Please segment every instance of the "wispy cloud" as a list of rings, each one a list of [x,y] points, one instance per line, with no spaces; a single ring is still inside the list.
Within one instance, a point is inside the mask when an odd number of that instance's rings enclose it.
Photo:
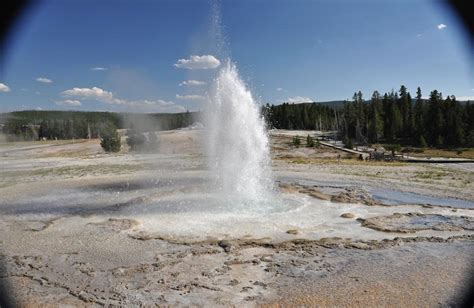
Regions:
[[[456,100],[459,101],[474,101],[474,96],[456,96]]]
[[[187,80],[182,82],[178,85],[181,86],[197,86],[206,85],[206,82],[197,80]]]
[[[211,55],[204,55],[200,56],[196,55],[191,55],[189,59],[179,59],[174,65],[175,67],[180,68],[193,70],[196,69],[214,69],[220,66],[221,63],[218,59]]]
[[[97,87],[89,88],[79,88],[75,87],[75,88],[63,91],[61,94],[66,97],[75,97],[83,99],[91,99],[100,101],[112,104],[120,104],[119,100],[115,99],[112,92],[106,91],[102,89]]]
[[[42,83],[49,84],[54,82],[51,79],[43,77],[39,77],[35,79],[37,80],[35,81]]]
[[[55,101],[56,105],[63,106],[81,106],[81,102],[79,100],[65,99],[67,100]]]
[[[293,103],[300,103],[313,102],[314,100],[308,97],[300,96],[294,96],[296,97],[291,97],[287,99],[288,102]]]
[[[91,68],[90,69],[90,70],[95,71],[104,71],[108,69],[104,67],[93,67]]]
[[[437,27],[440,31],[441,30],[447,27],[448,26],[442,23],[440,24],[438,24]]]
[[[5,84],[4,83],[0,83],[0,92],[9,92],[11,91],[10,87],[9,87]]]
[[[277,90],[275,91],[287,91],[283,88],[279,87],[275,89]]]
[[[97,87],[91,88],[75,88],[64,91],[60,94],[64,97],[86,100],[95,100],[104,103],[112,105],[117,105],[133,107],[142,107],[159,109],[163,111],[185,111],[184,107],[177,105],[173,102],[159,99],[157,100],[128,100],[117,98],[110,92]]]
[[[204,100],[205,98],[204,96],[200,95],[182,95],[176,94],[176,98],[180,100],[195,100],[193,101],[200,100]]]

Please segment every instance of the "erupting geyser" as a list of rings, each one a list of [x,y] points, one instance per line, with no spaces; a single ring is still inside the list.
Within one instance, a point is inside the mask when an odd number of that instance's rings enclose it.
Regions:
[[[207,134],[209,163],[216,187],[222,195],[235,199],[255,201],[263,201],[269,199],[273,184],[270,167],[270,159],[269,142],[263,119],[260,114],[258,105],[243,81],[239,76],[237,67],[228,59],[218,73],[209,92],[207,111]]]

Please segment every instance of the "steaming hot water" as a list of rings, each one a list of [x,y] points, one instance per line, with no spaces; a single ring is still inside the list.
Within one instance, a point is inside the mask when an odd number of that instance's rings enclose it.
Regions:
[[[218,73],[209,91],[205,115],[205,124],[204,135],[209,173],[203,178],[190,180],[180,188],[179,179],[172,181],[176,189],[173,194],[155,199],[152,203],[133,210],[141,212],[143,227],[167,234],[192,236],[232,234],[243,236],[267,229],[265,235],[280,229],[283,222],[284,228],[290,228],[296,226],[287,223],[289,211],[293,215],[305,207],[306,201],[296,196],[284,198],[275,192],[271,168],[269,141],[266,131],[264,121],[260,114],[259,107],[252,95],[240,77],[235,65],[228,59]]]
[[[270,146],[263,119],[260,114],[258,105],[239,75],[235,64],[228,60],[219,70],[208,93],[208,101],[205,113],[205,127],[203,133],[208,170],[195,172],[180,170],[161,188],[167,190],[166,194],[159,193],[160,187],[154,187],[150,202],[125,209],[132,217],[140,222],[140,229],[163,236],[202,240],[207,237],[221,237],[241,238],[245,237],[281,239],[292,238],[286,231],[296,229],[303,231],[306,237],[352,236],[357,233],[354,228],[361,229],[359,224],[339,217],[342,212],[347,211],[363,214],[366,210],[363,206],[351,204],[335,204],[328,201],[316,200],[301,194],[283,194],[276,189],[271,169]],[[363,231],[369,236],[373,236],[371,231]]]
[[[159,194],[150,202],[129,208],[130,214],[141,223],[140,228],[148,232],[157,233],[161,236],[182,237],[201,240],[209,236],[238,238],[249,237],[258,238],[267,237],[278,239],[293,238],[286,231],[296,229],[303,231],[306,237],[352,236],[357,233],[354,228],[361,229],[359,223],[338,217],[345,211],[364,214],[366,210],[363,206],[351,204],[335,204],[328,201],[317,200],[301,194],[284,194],[276,190],[271,170],[270,146],[263,119],[260,114],[258,105],[239,75],[235,65],[228,60],[220,69],[209,91],[203,135],[208,165],[208,170],[190,174],[183,170],[177,171],[175,176],[166,183],[166,189],[173,189],[173,193]],[[358,231],[372,237],[372,231]]]
[[[295,196],[288,198],[276,193],[271,169],[270,146],[264,122],[259,110],[259,106],[251,93],[239,75],[236,65],[228,58],[220,68],[208,92],[204,119],[205,123],[203,144],[205,145],[208,171],[194,179],[188,179],[184,185],[178,184],[184,179],[176,179],[170,182],[175,189],[173,194],[154,199],[152,203],[132,210],[142,212],[142,227],[173,235],[197,236],[210,235],[216,236],[223,235],[242,236],[252,234],[259,236],[257,230],[273,233],[283,227],[277,225],[284,224],[283,228],[287,227],[288,213],[298,211],[306,206],[306,202]],[[211,31],[213,43],[217,46],[217,53],[224,53],[225,39],[222,33],[220,9],[215,3],[213,7]]]
[[[251,94],[239,76],[236,66],[228,60],[215,80],[209,96],[206,117],[206,136],[209,166],[214,177],[214,183],[223,196],[229,196],[235,201],[249,200],[256,202],[268,200],[273,186],[273,181],[271,176],[269,142],[265,129],[263,120],[259,112],[259,108]]]

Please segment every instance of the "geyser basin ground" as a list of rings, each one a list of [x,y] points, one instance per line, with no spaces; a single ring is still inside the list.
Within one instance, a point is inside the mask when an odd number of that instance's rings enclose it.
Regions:
[[[206,171],[196,171],[187,174],[184,170],[182,177],[177,176],[136,180],[112,180],[107,183],[87,185],[72,189],[55,188],[49,189],[48,194],[25,196],[20,200],[11,202],[1,210],[5,215],[28,221],[40,221],[47,222],[64,216],[63,224],[67,224],[70,217],[80,217],[84,223],[99,222],[109,218],[134,220],[134,228],[127,231],[131,234],[144,234],[188,242],[202,241],[211,238],[219,239],[252,238],[278,242],[299,238],[314,240],[331,237],[338,237],[353,240],[371,240],[392,239],[396,237],[410,237],[414,234],[403,232],[385,232],[367,228],[361,221],[372,217],[389,216],[398,213],[414,213],[428,215],[442,215],[446,217],[465,217],[466,225],[459,228],[440,230],[429,228],[417,230],[417,235],[446,237],[470,234],[474,234],[474,211],[470,209],[455,209],[444,207],[422,207],[418,205],[400,205],[396,206],[378,205],[368,205],[357,203],[357,193],[351,203],[332,202],[321,198],[330,199],[331,195],[320,193],[319,198],[314,198],[314,190],[308,190],[308,186],[285,184],[283,189],[276,189],[271,198],[261,201],[240,199],[239,195],[219,194],[212,190]],[[428,216],[425,223],[429,225],[437,216]],[[349,217],[340,217],[346,213],[350,213]]]
[[[452,302],[463,287],[472,264],[473,242],[472,220],[474,215],[471,205],[474,199],[473,172],[470,166],[363,164],[343,159],[341,163],[330,159],[338,155],[330,149],[295,149],[287,146],[291,138],[272,133],[273,169],[277,183],[276,201],[260,204],[240,203],[230,196],[213,192],[200,139],[202,135],[200,130],[183,130],[159,133],[161,149],[155,154],[102,154],[97,140],[58,144],[54,142],[37,145],[19,143],[0,153],[0,235],[2,259],[6,269],[2,281],[9,284],[21,304],[124,305],[150,305],[154,303],[165,305],[251,305],[279,301],[289,304],[325,304],[335,306],[351,305],[353,298],[367,305],[433,305]],[[431,205],[420,205],[420,199],[404,199],[402,204],[387,206],[372,198],[371,192],[388,189],[409,196],[429,196]],[[464,203],[434,204],[438,197],[448,201],[458,198]],[[443,178],[428,179],[425,175],[435,171],[444,174]]]

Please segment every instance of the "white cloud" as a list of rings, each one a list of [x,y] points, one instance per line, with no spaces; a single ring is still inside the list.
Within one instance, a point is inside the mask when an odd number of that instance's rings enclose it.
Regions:
[[[35,110],[37,111],[41,111],[44,109],[41,107],[36,107]]]
[[[93,67],[91,68],[90,69],[90,70],[95,71],[104,71],[108,69],[104,67]]]
[[[170,112],[187,112],[185,111],[189,110],[184,107],[180,105],[179,105],[176,104],[171,107],[163,111]]]
[[[293,103],[300,103],[313,102],[314,100],[308,97],[297,96],[295,97],[291,97],[287,99],[288,102]]]
[[[193,86],[197,86],[206,85],[206,82],[197,80],[187,80],[182,82],[178,85],[180,86],[184,86],[186,85]]]
[[[51,79],[43,77],[39,77],[35,79],[37,80],[36,81],[43,83],[49,84],[53,82]]]
[[[157,100],[129,100],[121,99],[114,97],[113,93],[102,89],[97,87],[91,88],[75,88],[67,90],[62,92],[62,96],[70,98],[83,99],[94,100],[108,104],[135,107],[153,108],[162,110],[163,111],[185,111],[184,107],[177,105],[171,101],[167,101],[159,99]]]
[[[2,83],[0,83],[0,92],[10,92],[11,90],[6,84]]]
[[[83,99],[91,99],[112,104],[116,103],[117,104],[121,104],[114,98],[112,93],[97,87],[91,88],[75,88],[68,90],[62,92],[62,95],[66,97],[75,97]]]
[[[459,101],[474,101],[474,96],[468,96],[470,95],[464,96],[457,96],[455,95],[456,100]],[[431,99],[430,98],[430,96],[422,96],[422,99],[427,100]],[[446,97],[443,98],[446,99]]]
[[[442,23],[440,24],[438,24],[437,27],[440,31],[441,30],[447,27],[448,26]]]
[[[81,102],[79,100],[75,100],[67,99],[66,100],[58,101],[54,102],[57,104],[55,105],[64,106],[81,106]]]
[[[179,59],[174,65],[175,67],[193,70],[194,69],[213,69],[219,67],[221,63],[218,59],[211,55],[205,55],[201,56],[193,55],[188,59]]]
[[[285,91],[283,88],[279,87],[275,89],[278,91]]]
[[[159,99],[160,100],[148,100],[130,101],[126,101],[126,105],[132,106],[145,107],[149,106],[150,107],[156,106],[159,107],[168,107],[176,105],[171,101],[167,101]]]
[[[176,98],[182,100],[204,100],[205,98],[204,96],[198,95],[182,95],[176,94]]]
[[[456,100],[459,101],[474,101],[474,96],[456,96]]]

